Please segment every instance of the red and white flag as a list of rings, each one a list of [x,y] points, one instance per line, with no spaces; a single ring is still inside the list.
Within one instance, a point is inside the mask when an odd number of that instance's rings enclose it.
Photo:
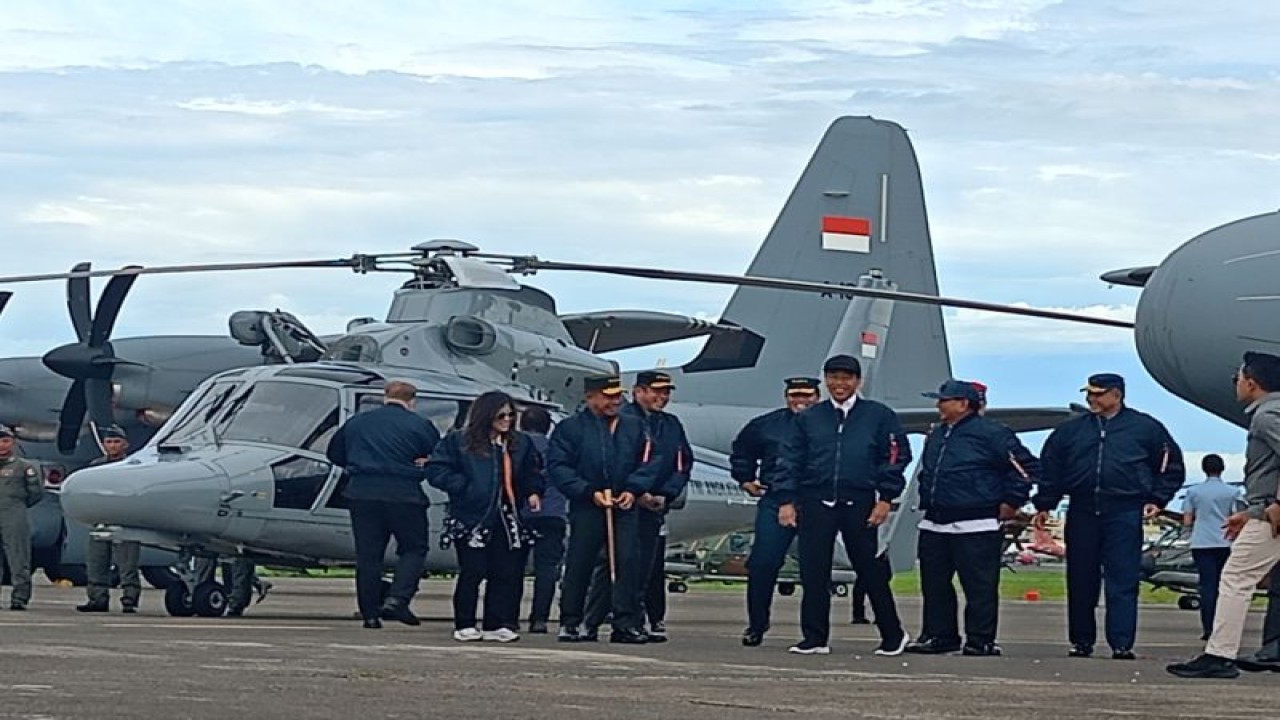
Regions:
[[[861,354],[864,358],[873,359],[877,357],[878,352],[879,338],[876,333],[866,331],[861,332]]]
[[[870,253],[871,227],[871,221],[867,218],[840,216],[822,216],[822,249],[827,250],[864,253]]]

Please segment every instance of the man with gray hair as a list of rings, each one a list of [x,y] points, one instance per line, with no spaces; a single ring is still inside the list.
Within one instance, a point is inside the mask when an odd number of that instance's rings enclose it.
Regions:
[[[385,384],[383,407],[351,417],[333,436],[327,450],[327,459],[348,471],[349,481],[343,495],[348,500],[357,560],[356,580],[358,602],[365,629],[381,628],[381,617],[412,625],[421,623],[409,608],[424,568],[428,548],[427,499],[421,485],[425,478],[424,465],[441,437],[436,427],[412,412],[417,388],[404,381],[390,381]],[[385,602],[381,599],[381,577],[389,538],[396,539],[398,562]]]

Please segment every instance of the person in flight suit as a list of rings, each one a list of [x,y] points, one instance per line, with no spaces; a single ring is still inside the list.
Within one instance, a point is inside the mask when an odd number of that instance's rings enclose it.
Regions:
[[[665,623],[665,516],[669,506],[683,491],[689,479],[692,461],[692,451],[680,420],[665,410],[675,386],[670,375],[660,371],[638,372],[632,392],[633,401],[622,406],[619,414],[636,418],[643,424],[650,455],[663,463],[654,469],[655,489],[638,497],[639,556],[643,566],[638,601],[649,620],[648,642],[659,643],[667,641]],[[587,603],[586,631],[588,635],[603,621],[606,613],[605,591],[607,587],[607,558],[598,561]]]
[[[113,565],[117,568],[122,595],[121,600],[122,612],[129,614],[136,613],[141,593],[141,584],[139,572],[140,543],[131,541],[115,541],[108,539],[95,539],[91,534],[86,547],[87,602],[76,607],[78,612],[109,612],[109,591],[111,584],[111,569]],[[121,461],[126,458],[129,445],[125,432],[117,426],[111,426],[101,432],[101,442],[105,455],[89,462],[89,468]]]
[[[42,476],[35,465],[15,455],[16,440],[13,430],[0,424],[0,543],[3,547],[3,558],[9,569],[12,587],[9,610],[20,611],[25,610],[32,594],[31,573],[31,539],[27,510],[38,502],[43,495]]]
[[[748,495],[757,498],[754,538],[746,564],[748,575],[746,599],[748,622],[742,636],[742,644],[749,647],[760,646],[770,624],[770,613],[775,584],[796,534],[794,526],[782,526],[778,521],[779,500],[769,488],[776,474],[780,445],[797,415],[819,401],[820,380],[809,377],[792,377],[784,380],[785,407],[758,416],[747,423],[733,441],[730,454],[731,475]]]
[[[919,478],[920,506],[925,515],[919,524],[918,554],[923,602],[923,629],[919,640],[908,645],[907,652],[931,654],[948,653],[962,649],[957,619],[957,600],[953,583],[957,573],[966,598],[964,656],[999,656],[1002,652],[996,641],[1002,544],[1001,517],[1010,516],[1027,501],[1040,464],[1008,427],[979,415],[980,393],[971,383],[949,379],[935,392],[924,395],[936,399],[940,417],[924,443]]]
[[[584,379],[585,407],[559,424],[551,437],[547,453],[548,473],[552,483],[568,498],[570,533],[561,598],[559,641],[578,642],[595,638],[583,637],[581,628],[590,578],[602,548],[607,554],[609,513],[614,530],[612,599],[613,617],[612,643],[644,644],[649,640],[641,628],[639,589],[645,564],[640,557],[637,498],[654,492],[656,485],[655,469],[663,464],[647,442],[644,424],[633,416],[620,414],[623,389],[618,376],[595,376]]]
[[[867,589],[881,641],[874,654],[892,656],[901,654],[910,640],[901,623],[883,564],[877,562],[878,527],[887,521],[892,503],[906,487],[904,472],[912,457],[909,444],[898,415],[884,404],[856,396],[861,379],[861,363],[850,355],[836,355],[824,362],[823,372],[829,400],[810,407],[797,417],[783,443],[778,478],[773,487],[781,502],[778,519],[783,526],[798,527],[801,579],[803,590],[801,617],[803,640],[788,650],[799,654],[829,654],[832,559],[837,534],[842,538],[855,572],[866,577]]]
[[[1084,387],[1090,412],[1063,423],[1050,434],[1042,447],[1040,484],[1032,500],[1038,512],[1033,520],[1036,529],[1044,529],[1050,513],[1066,495],[1071,497],[1065,524],[1069,657],[1091,657],[1097,633],[1095,611],[1105,578],[1106,636],[1114,660],[1134,660],[1141,567],[1144,517],[1153,517],[1169,502],[1186,479],[1181,450],[1159,420],[1125,406],[1125,382],[1121,375],[1107,373],[1091,375]]]
[[[357,560],[356,578],[358,606],[366,629],[381,628],[381,619],[394,619],[410,626],[421,623],[409,607],[417,592],[428,549],[427,498],[422,488],[427,460],[441,438],[437,428],[412,411],[417,389],[411,383],[390,380],[384,387],[384,407],[353,416],[336,431],[329,444],[326,455],[333,464],[345,468],[351,477],[343,495],[349,502],[353,536]],[[392,584],[384,603],[381,598],[381,582],[385,552],[391,536],[396,540],[398,559]]]

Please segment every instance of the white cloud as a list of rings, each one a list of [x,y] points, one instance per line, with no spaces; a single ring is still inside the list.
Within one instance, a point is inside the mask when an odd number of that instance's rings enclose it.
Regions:
[[[1024,356],[1096,353],[1100,350],[1133,347],[1132,331],[1119,328],[966,309],[958,309],[944,314],[952,352],[979,355]],[[1131,305],[1094,305],[1078,307],[1042,307],[1038,309],[1111,319],[1132,321],[1136,308]],[[1009,303],[1015,307],[1030,308],[1026,302]]]

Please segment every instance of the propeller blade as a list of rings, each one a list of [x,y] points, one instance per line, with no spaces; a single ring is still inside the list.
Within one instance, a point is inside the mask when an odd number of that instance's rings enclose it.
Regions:
[[[117,275],[112,277],[99,300],[93,320],[88,341],[90,347],[100,347],[110,339],[111,332],[117,319],[123,303],[132,285],[137,279],[137,275]]]
[[[389,254],[385,255],[356,255],[349,258],[287,261],[233,263],[200,264],[144,267],[132,266],[113,270],[83,271],[74,270],[68,273],[51,273],[26,275],[0,276],[0,285],[77,278],[171,274],[269,269],[306,268],[347,268],[357,272],[366,272],[376,269],[376,261],[402,257],[417,257],[413,254]]]
[[[818,282],[750,276],[742,276],[633,267],[554,262],[531,258],[515,261],[514,269],[518,272],[549,270],[590,272],[653,279],[765,288],[866,297],[1018,315],[1133,329],[1134,323],[1114,319],[992,303],[909,292],[835,285]]]
[[[86,411],[84,380],[75,380],[69,389],[65,397],[59,416],[59,425],[57,435],[57,447],[62,454],[67,455],[74,453]]]
[[[90,420],[93,425],[100,429],[109,427],[114,424],[112,400],[112,386],[109,380],[90,378],[85,381],[84,391],[87,401]]]
[[[90,286],[88,276],[73,276],[68,278],[67,287],[67,304],[73,327],[79,342],[85,342],[89,336],[91,327]],[[91,263],[87,262],[80,262],[73,267],[72,273],[86,273],[90,271]]]
[[[0,291],[0,313],[2,313],[5,307],[12,296],[12,292],[8,291]]]

